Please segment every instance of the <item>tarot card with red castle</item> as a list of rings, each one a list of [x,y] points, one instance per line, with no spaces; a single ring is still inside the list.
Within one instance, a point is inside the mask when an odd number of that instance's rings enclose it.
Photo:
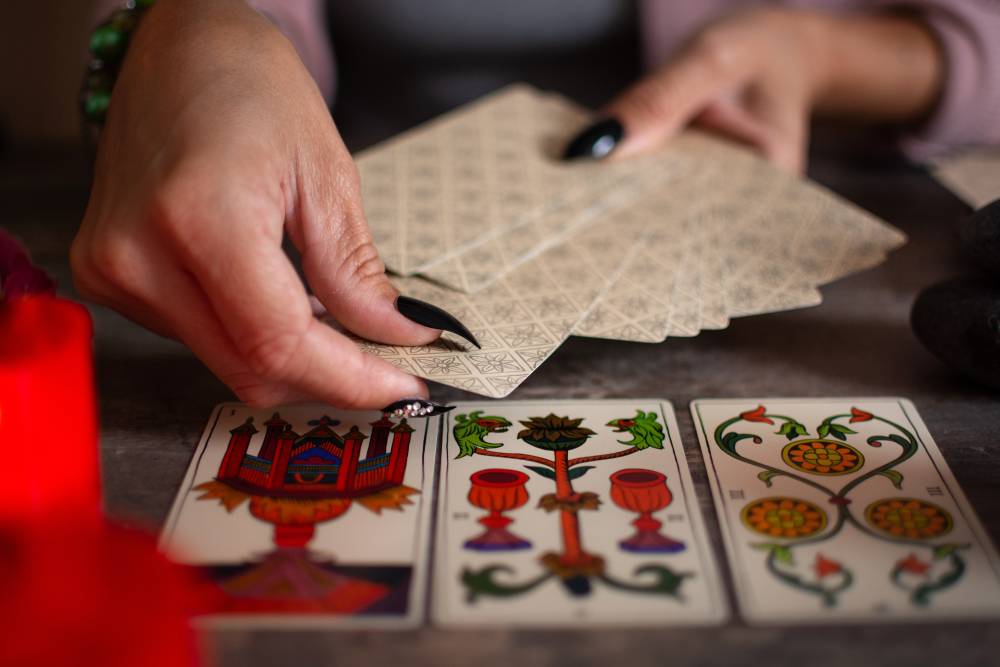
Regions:
[[[446,416],[435,549],[435,580],[432,607],[435,622],[448,626],[505,624],[530,626],[715,624],[726,619],[727,610],[670,404],[656,399],[627,400],[565,400],[462,403]]]
[[[1000,559],[912,403],[898,398],[802,399],[763,398],[694,400],[691,409],[705,459],[742,613],[750,623],[816,623],[988,617],[1000,616]]]
[[[217,406],[195,451],[189,469],[161,535],[161,546],[174,560],[204,570],[221,590],[219,610],[204,620],[231,625],[317,625],[356,628],[415,627],[422,620],[428,563],[428,542],[438,430],[438,419],[395,419],[376,413],[338,411],[323,405],[298,405],[258,411],[237,403]]]

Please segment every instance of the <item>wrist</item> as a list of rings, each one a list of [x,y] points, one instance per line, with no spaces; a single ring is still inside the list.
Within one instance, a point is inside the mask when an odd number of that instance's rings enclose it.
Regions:
[[[829,15],[815,12],[790,10],[789,15],[789,40],[796,42],[800,68],[804,73],[804,96],[810,108],[819,107],[829,94],[837,74],[836,55],[836,47],[837,19]]]
[[[880,121],[913,121],[924,116],[937,100],[944,78],[944,58],[940,46],[925,23],[918,16],[895,13],[857,13],[837,15],[811,14],[801,33],[808,38],[807,52],[812,70],[811,106],[819,113],[844,117]]]

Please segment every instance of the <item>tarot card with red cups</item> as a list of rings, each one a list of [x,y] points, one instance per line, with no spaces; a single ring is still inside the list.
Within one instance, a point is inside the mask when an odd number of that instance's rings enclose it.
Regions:
[[[727,609],[670,403],[656,399],[626,400],[563,400],[462,403],[444,417],[432,608],[434,622],[447,626],[504,624],[530,626],[719,624],[727,617]]]
[[[195,451],[187,473],[161,535],[161,547],[173,560],[202,569],[222,591],[220,609],[204,620],[223,625],[274,625],[362,628],[402,628],[418,626],[423,617],[428,568],[428,544],[438,431],[438,419],[404,419],[374,413],[338,411],[323,405],[298,405],[260,411],[236,403],[217,406]]]
[[[761,399],[701,399],[691,403],[692,414],[705,459],[742,614],[751,623],[792,623],[869,622],[1000,616],[1000,558],[911,401],[897,398],[863,398],[799,399],[765,398]]]

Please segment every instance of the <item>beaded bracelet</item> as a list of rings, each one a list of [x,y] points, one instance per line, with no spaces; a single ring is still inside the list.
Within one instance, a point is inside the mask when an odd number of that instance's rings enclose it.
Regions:
[[[145,12],[154,4],[155,0],[128,0],[121,9],[117,10],[103,23],[92,31],[89,42],[90,59],[86,69],[79,101],[81,116],[83,120],[85,138],[90,146],[95,146],[101,129],[104,123],[112,91],[131,37]]]

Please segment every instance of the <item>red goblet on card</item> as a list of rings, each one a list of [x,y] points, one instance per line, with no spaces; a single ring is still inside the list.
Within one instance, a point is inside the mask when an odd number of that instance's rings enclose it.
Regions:
[[[630,468],[617,471],[610,476],[611,486],[611,498],[617,506],[627,511],[639,513],[639,517],[631,523],[638,529],[635,535],[618,543],[622,550],[633,552],[675,553],[685,550],[686,546],[683,542],[666,536],[661,533],[662,522],[654,518],[652,514],[665,508],[671,504],[673,497],[666,483],[666,476],[654,470]]]
[[[468,496],[469,503],[490,513],[477,521],[487,529],[482,534],[465,542],[464,547],[471,550],[488,551],[500,551],[526,549],[531,548],[531,543],[509,531],[508,527],[514,520],[502,514],[523,506],[530,498],[525,487],[528,477],[525,473],[509,469],[493,468],[477,471],[470,476],[471,486]]]

